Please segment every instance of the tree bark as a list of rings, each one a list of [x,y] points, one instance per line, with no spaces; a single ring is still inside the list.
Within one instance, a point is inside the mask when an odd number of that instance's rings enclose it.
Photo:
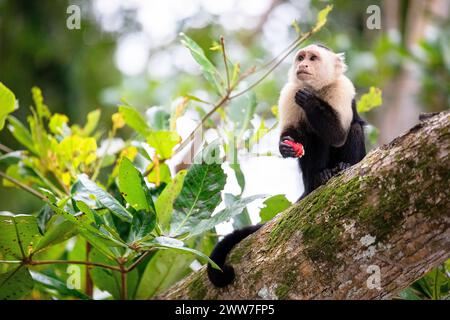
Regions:
[[[402,136],[368,154],[361,162],[335,177],[302,200],[274,218],[256,233],[247,238],[234,248],[228,259],[235,269],[237,279],[229,286],[220,290],[210,284],[204,268],[183,280],[158,297],[160,299],[388,299],[394,297],[401,290],[450,257],[450,193],[449,189],[450,171],[450,112],[442,112],[419,123]]]

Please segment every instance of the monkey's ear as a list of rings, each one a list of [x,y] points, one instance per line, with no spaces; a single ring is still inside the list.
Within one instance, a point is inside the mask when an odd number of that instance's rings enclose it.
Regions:
[[[337,53],[335,54],[337,58],[336,61],[336,66],[339,71],[343,73],[345,73],[347,70],[347,66],[345,62],[345,53],[341,52],[343,53]]]

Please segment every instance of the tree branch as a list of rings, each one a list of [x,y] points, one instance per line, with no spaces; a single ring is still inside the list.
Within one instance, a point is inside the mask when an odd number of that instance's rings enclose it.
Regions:
[[[388,299],[394,297],[401,290],[450,257],[450,189],[447,184],[450,179],[450,112],[443,112],[420,123],[390,143],[371,152],[358,164],[348,169],[269,222],[255,234],[242,241],[230,254],[229,261],[234,267],[237,277],[231,285],[222,289],[215,288],[209,282],[204,268],[180,282],[158,297],[162,299]]]

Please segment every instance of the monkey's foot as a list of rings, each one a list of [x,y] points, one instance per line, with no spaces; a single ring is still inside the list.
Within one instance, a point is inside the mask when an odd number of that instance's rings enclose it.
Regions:
[[[334,173],[333,173],[332,169],[325,169],[323,170],[317,174],[316,179],[317,186],[319,186],[327,183],[329,179],[333,177]]]
[[[337,174],[342,171],[352,166],[350,165],[352,164],[350,164],[346,162],[339,162],[336,167],[335,167],[332,169],[333,175]]]

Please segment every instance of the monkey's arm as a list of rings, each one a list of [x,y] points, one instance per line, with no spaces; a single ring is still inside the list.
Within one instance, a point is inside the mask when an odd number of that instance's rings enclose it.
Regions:
[[[318,98],[306,90],[299,90],[295,96],[296,103],[304,110],[309,123],[313,131],[326,143],[333,146],[340,146],[344,144],[347,136],[348,128],[343,128],[340,121],[339,116],[328,103]]]

